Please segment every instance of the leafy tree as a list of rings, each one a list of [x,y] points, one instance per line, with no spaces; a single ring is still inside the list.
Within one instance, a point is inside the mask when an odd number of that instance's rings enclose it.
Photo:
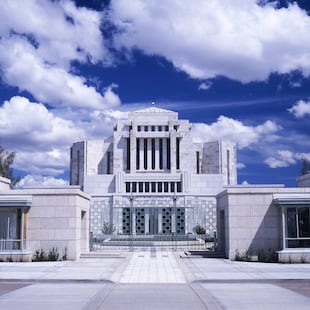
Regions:
[[[13,170],[11,167],[14,161],[16,155],[15,152],[9,152],[5,151],[3,147],[0,144],[0,175],[11,180],[11,187],[15,186],[20,180],[20,178],[18,177],[14,177],[13,174]]]
[[[194,230],[193,228],[194,233],[199,234],[206,234],[206,232],[205,228],[198,224],[194,227]]]
[[[103,226],[101,230],[104,235],[108,235],[113,233],[115,230],[115,228],[113,224],[106,222],[105,223],[104,221]]]
[[[310,161],[306,160],[308,159],[304,159],[302,160],[301,175],[304,175],[310,172]]]

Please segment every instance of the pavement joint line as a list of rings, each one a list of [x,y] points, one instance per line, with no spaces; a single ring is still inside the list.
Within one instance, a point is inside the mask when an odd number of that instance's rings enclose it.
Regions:
[[[298,280],[297,278],[291,279],[286,279],[282,278],[284,279],[196,279],[189,282],[190,283],[238,283],[253,283],[272,284],[276,284],[286,282],[290,282],[297,281],[301,282],[310,283],[310,279],[299,278]]]
[[[116,283],[111,280],[107,279],[40,279],[42,278],[34,279],[20,279],[16,278],[12,279],[12,278],[7,279],[1,278],[0,281],[0,283],[13,283],[18,282],[35,284],[38,283],[112,283]]]

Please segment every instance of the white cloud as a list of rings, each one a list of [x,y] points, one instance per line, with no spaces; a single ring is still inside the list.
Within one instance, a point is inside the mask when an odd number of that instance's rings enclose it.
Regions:
[[[101,22],[101,13],[83,8],[78,8],[70,1],[36,1],[32,0],[19,2],[6,0],[0,11],[0,63],[2,79],[9,85],[18,87],[20,91],[27,90],[38,100],[51,106],[70,106],[103,109],[115,107],[120,104],[120,99],[113,91],[113,85],[101,91],[90,85],[86,79],[74,73],[75,69],[71,67],[73,61],[111,64],[112,62],[110,54],[105,47],[100,28]]]
[[[210,141],[215,140],[226,140],[235,141],[240,149],[247,147],[253,144],[257,143],[262,139],[270,135],[274,136],[275,133],[282,129],[281,127],[274,122],[268,120],[262,124],[255,126],[248,126],[242,123],[241,121],[230,118],[224,116],[220,116],[217,121],[209,125],[208,124],[200,123],[193,124],[193,133],[195,138],[201,140],[206,140]]]
[[[0,47],[0,61],[4,80],[10,85],[17,86],[21,90],[26,90],[30,92],[39,100],[43,102],[48,103],[53,106],[68,106],[96,108],[102,108],[100,109],[115,107],[120,104],[119,97],[112,91],[112,87],[107,88],[102,96],[94,87],[86,85],[86,79],[72,74],[68,72],[63,68],[49,64],[43,59],[37,56],[36,49],[24,39],[18,38],[11,38],[8,40],[2,40]]]
[[[205,81],[201,83],[198,88],[200,90],[207,90],[212,86],[212,82],[208,81]]]
[[[35,146],[44,145],[63,146],[85,135],[83,130],[77,128],[73,122],[56,116],[43,105],[39,103],[31,102],[26,98],[18,96],[16,96],[5,102],[0,108],[0,133],[4,142],[9,144],[11,141],[23,148],[27,148],[27,146]]]
[[[25,177],[20,180],[16,187],[18,188],[33,187],[60,187],[67,186],[69,185],[68,181],[62,179],[56,178],[50,176],[34,175],[26,175]]]
[[[302,118],[308,115],[310,115],[310,101],[307,102],[303,100],[299,100],[294,104],[292,108],[288,109],[289,112],[293,114],[296,118]]]
[[[101,19],[100,13],[95,11],[84,8],[78,8],[70,1],[37,1],[33,0],[19,1],[3,0],[0,15],[1,22],[0,27],[1,35],[6,38],[12,37],[12,30],[17,34],[31,36],[33,42],[37,47],[37,56],[52,64],[64,66],[69,66],[72,60],[97,62],[101,60],[109,62],[110,55],[104,47],[103,40],[100,29]]]
[[[300,161],[304,159],[310,160],[310,153],[295,153],[291,151],[287,150],[279,150],[276,152],[276,156],[270,157],[268,157],[265,161],[265,162],[270,168],[274,168],[287,167],[295,164],[299,161]]]
[[[258,5],[257,0],[213,1],[198,0],[191,2],[175,0],[164,1],[148,0],[150,1],[138,0],[130,1],[130,6],[126,0],[113,0],[112,4],[111,19],[120,29],[114,37],[116,46],[131,49],[139,48],[149,55],[161,55],[173,63],[175,67],[188,73],[192,78],[207,79],[221,75],[244,82],[267,79],[271,72],[287,73],[296,70],[301,70],[305,76],[310,74],[310,42],[308,38],[310,30],[310,17],[296,4],[290,4],[288,8],[276,9],[274,5]]]
[[[237,165],[237,169],[241,170],[242,169],[246,168],[246,165],[242,163],[239,163],[238,161]]]

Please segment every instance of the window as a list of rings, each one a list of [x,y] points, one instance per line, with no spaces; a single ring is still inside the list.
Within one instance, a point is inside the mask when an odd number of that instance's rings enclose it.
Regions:
[[[141,126],[139,126],[141,125],[137,126],[137,131],[140,132],[141,130]]]
[[[132,192],[137,192],[137,183],[136,182],[132,182]]]
[[[143,193],[143,182],[140,182],[138,183],[139,189],[140,194],[142,191]]]
[[[196,153],[196,173],[199,174],[200,172],[200,159],[199,161],[200,155],[198,151]]]
[[[167,124],[165,127],[165,131],[168,132],[169,130],[169,126]]]
[[[137,139],[136,142],[136,169],[139,170],[140,168],[140,139]]]
[[[147,132],[148,132],[148,126],[144,126],[144,131]]]
[[[149,182],[145,182],[145,192],[149,193],[148,192],[150,191],[150,186]]]
[[[108,151],[107,154],[107,174],[111,174],[111,152]]]
[[[154,132],[155,130],[155,126],[151,126],[151,131]]]
[[[287,208],[286,217],[286,237],[287,247],[291,248],[302,247],[310,247],[310,207],[293,207],[291,208]]]
[[[154,192],[152,193],[156,192],[156,182],[151,182],[151,192]]]
[[[161,194],[162,190],[162,182],[158,182],[158,192],[160,192]]]
[[[152,167],[153,171],[155,168],[155,139],[152,139],[151,142],[151,151],[152,157],[151,155]]]
[[[130,182],[126,182],[125,185],[125,187],[126,193],[130,193]]]
[[[126,142],[127,146],[126,159],[126,170],[130,170],[130,164],[131,158],[130,154],[131,156],[130,147],[130,138],[125,139],[127,140],[127,144]]]
[[[20,209],[11,208],[9,209],[3,208],[0,212],[0,237],[1,241],[0,246],[0,250],[21,250],[21,216],[22,210]]]

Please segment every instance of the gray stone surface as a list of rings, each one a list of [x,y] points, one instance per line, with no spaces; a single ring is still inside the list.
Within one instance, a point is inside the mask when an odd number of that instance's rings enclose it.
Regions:
[[[96,309],[237,309],[310,309],[310,264],[273,264],[238,262],[233,262],[222,259],[204,259],[200,258],[180,259],[180,253],[174,252],[152,252],[119,253],[113,257],[80,259],[76,262],[13,263],[0,263],[0,309],[73,309],[77,310]]]

